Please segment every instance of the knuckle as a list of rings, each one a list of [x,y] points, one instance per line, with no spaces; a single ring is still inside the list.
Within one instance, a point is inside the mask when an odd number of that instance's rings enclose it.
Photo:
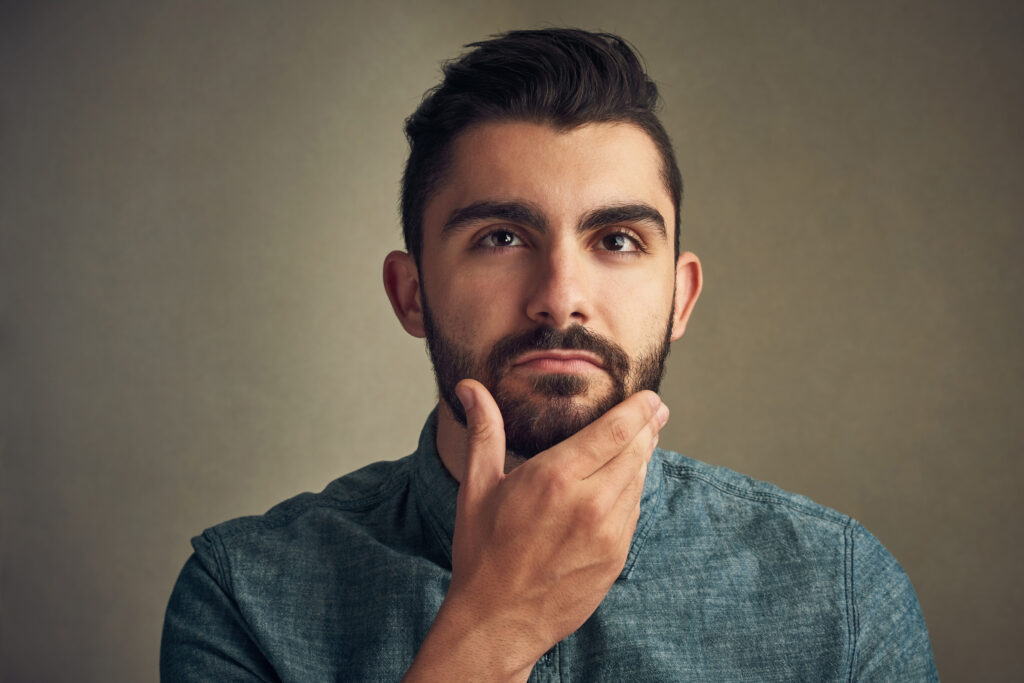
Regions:
[[[562,497],[568,495],[572,486],[572,482],[566,473],[559,470],[554,470],[548,480],[548,484],[551,491],[555,496]]]
[[[618,550],[620,545],[620,541],[619,534],[615,532],[611,525],[603,525],[594,533],[594,543],[606,553],[612,553]]]
[[[624,446],[631,441],[631,436],[629,427],[625,420],[621,418],[617,418],[612,420],[608,427],[609,436],[613,444],[620,447]]]
[[[596,498],[592,497],[588,497],[580,502],[576,511],[577,520],[579,524],[592,528],[596,527],[599,534],[603,526],[601,523],[604,517],[604,511],[602,506]]]
[[[621,456],[638,468],[639,468],[639,464],[645,460],[647,455],[645,445],[641,440],[636,440],[623,450],[623,451]]]
[[[568,494],[572,483],[568,474],[560,468],[552,466],[544,466],[537,474],[541,477],[542,484],[548,495],[553,496],[560,497]]]
[[[470,424],[469,429],[471,436],[474,440],[487,440],[493,433],[493,427],[490,422],[481,420]]]
[[[608,459],[607,451],[608,451],[607,445],[602,443],[599,439],[589,438],[580,442],[577,447],[578,456],[582,459],[587,461],[602,462]]]

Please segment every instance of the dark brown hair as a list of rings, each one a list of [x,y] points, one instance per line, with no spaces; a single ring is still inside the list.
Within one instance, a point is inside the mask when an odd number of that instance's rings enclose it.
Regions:
[[[655,113],[659,99],[656,85],[648,78],[638,54],[620,37],[605,33],[593,33],[575,29],[517,30],[465,46],[472,50],[443,66],[444,81],[426,93],[420,107],[406,120],[405,131],[411,147],[402,180],[401,207],[405,246],[419,265],[422,247],[422,219],[425,206],[444,177],[454,139],[471,125],[500,120],[518,120],[544,123],[560,130],[569,130],[588,123],[629,122],[643,129],[654,141],[662,160],[662,175],[675,208],[675,248],[679,250],[679,216],[682,193],[682,181],[670,140]]]

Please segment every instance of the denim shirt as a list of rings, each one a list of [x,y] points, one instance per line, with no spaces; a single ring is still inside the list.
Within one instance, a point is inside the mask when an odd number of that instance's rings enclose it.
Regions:
[[[852,519],[773,486],[659,449],[649,464],[639,520],[624,569],[594,614],[576,631],[537,661],[529,681],[938,681],[924,620],[912,587],[899,565],[874,537]],[[164,625],[160,668],[163,681],[394,681],[403,677],[431,625],[449,586],[457,487],[436,453],[436,410],[422,431],[418,451],[400,460],[373,464],[336,480],[319,494],[301,494],[258,516],[227,521],[193,539],[194,554],[188,559],[171,596]]]

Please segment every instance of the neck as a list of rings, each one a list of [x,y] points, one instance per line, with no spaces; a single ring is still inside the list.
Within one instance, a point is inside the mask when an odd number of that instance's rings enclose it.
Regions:
[[[467,429],[457,420],[446,402],[442,399],[439,403],[436,447],[441,460],[448,472],[459,482],[463,480],[469,449]],[[506,450],[504,470],[506,474],[525,462],[526,458]]]

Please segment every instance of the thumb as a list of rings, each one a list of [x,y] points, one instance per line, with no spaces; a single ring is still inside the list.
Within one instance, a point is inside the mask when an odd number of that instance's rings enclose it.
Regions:
[[[505,448],[505,437],[503,420],[499,408],[488,390],[479,381],[466,379],[456,384],[455,391],[465,410],[467,422],[467,456],[461,488],[472,495],[486,493],[499,483],[504,476]]]

